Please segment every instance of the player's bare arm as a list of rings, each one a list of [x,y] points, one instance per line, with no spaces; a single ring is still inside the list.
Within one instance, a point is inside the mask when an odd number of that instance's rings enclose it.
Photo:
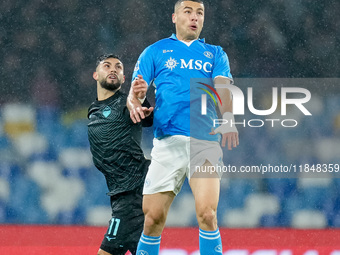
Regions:
[[[222,133],[222,139],[221,146],[224,147],[226,146],[226,142],[228,142],[228,149],[231,150],[239,145],[239,141],[238,132],[235,125],[231,126],[231,122],[235,123],[233,114],[232,113],[232,96],[230,90],[226,88],[217,88],[217,93],[221,96],[222,106],[220,103],[218,104],[220,112],[224,119],[225,119],[229,122],[223,126],[223,124],[218,128],[212,131],[210,134]],[[229,78],[220,76],[222,77],[216,77],[214,81],[215,84],[230,84],[231,80]]]
[[[153,107],[147,108],[148,107],[143,107],[142,104],[143,100],[145,99],[148,86],[144,79],[143,79],[142,75],[138,75],[138,79],[135,79],[132,84],[129,93],[127,100],[127,106],[130,112],[130,116],[131,120],[135,123],[139,122],[146,117],[150,115],[154,108]]]

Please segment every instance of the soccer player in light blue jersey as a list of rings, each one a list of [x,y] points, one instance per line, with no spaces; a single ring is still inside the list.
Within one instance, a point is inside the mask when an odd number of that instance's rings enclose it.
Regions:
[[[234,120],[232,112],[232,99],[230,91],[226,88],[219,88],[223,85],[229,85],[232,80],[228,58],[226,54],[221,47],[208,44],[203,39],[199,39],[204,21],[204,3],[198,0],[186,1],[180,0],[175,3],[175,13],[171,16],[177,32],[169,38],[161,40],[146,48],[138,59],[133,75],[133,80],[127,104],[130,111],[130,117],[135,122],[139,122],[144,116],[143,109],[136,98],[142,100],[145,95],[139,88],[151,83],[155,84],[156,94],[154,117],[154,145],[151,153],[152,161],[145,181],[143,193],[143,208],[145,216],[144,229],[138,245],[137,255],[146,254],[151,255],[159,253],[161,234],[164,228],[168,211],[174,198],[179,192],[187,176],[195,201],[197,218],[199,226],[200,255],[222,254],[222,244],[217,222],[216,212],[219,198],[220,184],[220,174],[212,172],[208,173],[209,177],[194,171],[195,166],[205,167],[222,165],[223,154],[219,141],[222,136],[221,144],[223,148],[227,142],[229,150],[238,145],[238,132],[234,125],[226,124],[212,130],[213,125],[212,120],[217,118],[216,110],[211,100],[207,102],[206,113],[202,114],[200,105],[201,99],[200,89],[193,89],[195,79],[212,80],[211,85],[206,82],[200,83],[212,90],[219,97],[218,104],[221,115],[229,123]]]

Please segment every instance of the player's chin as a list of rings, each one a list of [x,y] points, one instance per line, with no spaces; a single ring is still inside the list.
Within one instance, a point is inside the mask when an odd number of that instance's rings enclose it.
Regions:
[[[100,85],[102,85],[102,89],[103,88],[107,90],[114,91],[120,88],[120,83],[116,82],[105,82],[105,83]]]
[[[191,30],[189,34],[190,40],[195,40],[199,38],[200,32],[200,30],[199,32],[197,28],[196,30]]]
[[[187,38],[187,40],[195,40],[199,37],[198,36],[195,32],[191,31],[192,32],[188,33]]]

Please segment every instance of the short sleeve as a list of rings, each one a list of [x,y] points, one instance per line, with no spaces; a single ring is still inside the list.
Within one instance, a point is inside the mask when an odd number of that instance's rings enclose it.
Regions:
[[[213,79],[218,76],[223,76],[233,79],[231,74],[230,69],[229,60],[227,54],[225,53],[221,47],[217,47],[217,51],[215,57],[212,76]]]
[[[142,53],[139,57],[135,66],[134,71],[132,77],[132,82],[137,76],[138,75],[142,75],[144,80],[146,81],[149,86],[151,82],[154,78],[155,68],[153,58],[154,53],[151,46],[148,46]]]

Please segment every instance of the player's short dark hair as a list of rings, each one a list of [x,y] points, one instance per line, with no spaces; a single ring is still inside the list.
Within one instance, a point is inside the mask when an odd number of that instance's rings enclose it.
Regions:
[[[106,54],[104,54],[98,57],[96,63],[96,67],[104,60],[108,59],[109,58],[113,58],[117,59],[121,61],[120,57],[118,55],[110,53]]]
[[[196,3],[204,4],[203,1],[204,0],[177,0],[175,4],[175,9],[176,11],[176,7],[180,5],[182,2],[187,1],[198,2]]]

